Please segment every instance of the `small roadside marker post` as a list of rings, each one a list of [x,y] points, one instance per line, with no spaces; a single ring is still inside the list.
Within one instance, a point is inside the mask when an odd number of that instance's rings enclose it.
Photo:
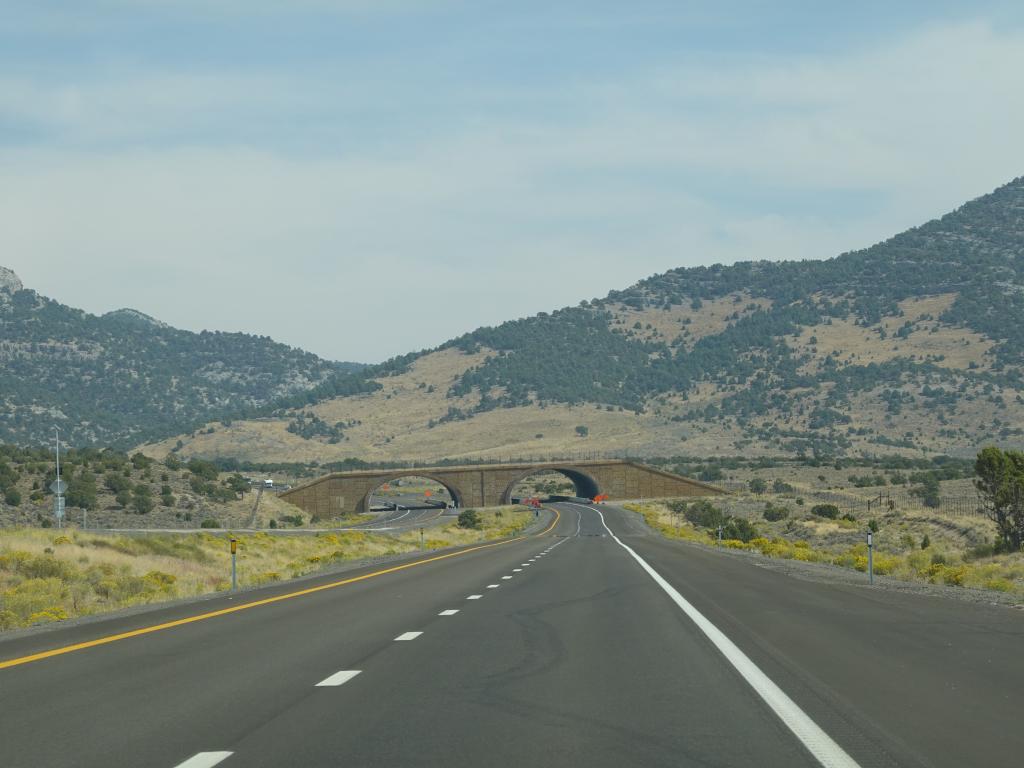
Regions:
[[[868,551],[867,560],[867,567],[869,578],[869,584],[873,584],[873,536],[872,531],[868,530],[867,533],[867,545]]]
[[[424,530],[425,529],[421,527],[419,530],[420,536],[420,548],[421,550],[425,549]]]
[[[722,545],[723,526],[719,525],[717,529],[717,543],[719,547]]]
[[[232,582],[231,591],[237,591],[237,573],[236,564],[237,540],[233,536],[230,540],[231,566],[231,578]]]

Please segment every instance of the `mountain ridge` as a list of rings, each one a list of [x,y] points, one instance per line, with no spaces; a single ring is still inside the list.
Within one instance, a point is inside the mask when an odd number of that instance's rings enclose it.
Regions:
[[[0,267],[0,428],[0,442],[23,444],[46,442],[56,425],[73,445],[103,444],[121,447],[187,430],[210,419],[228,419],[251,415],[271,403],[302,395],[360,366],[352,363],[335,363],[266,338],[247,334],[204,331],[197,333],[176,329],[135,309],[120,309],[97,316],[65,305],[25,287],[12,269]]]
[[[175,330],[135,309],[121,309],[97,317],[26,290],[12,270],[0,269],[0,400],[0,441],[44,441],[55,421],[79,443],[147,446],[152,453],[174,449],[198,455],[313,461],[352,458],[484,457],[512,453],[559,453],[599,444],[609,451],[668,453],[768,451],[829,456],[882,451],[967,453],[981,439],[1021,443],[1024,395],[1024,178],[1018,178],[986,195],[875,245],[820,261],[759,261],[674,269],[579,305],[475,330],[440,345],[371,366],[334,363],[259,336]]]
[[[757,261],[670,270],[593,301],[467,333],[435,348],[403,356],[352,375],[379,385],[380,390],[307,402],[308,412],[280,410],[233,443],[230,429],[221,439],[191,438],[184,450],[210,455],[232,451],[270,456],[412,458],[441,455],[446,443],[465,457],[567,450],[584,444],[573,436],[578,426],[613,450],[629,446],[638,452],[765,451],[829,455],[886,451],[968,453],[979,440],[1020,441],[1024,339],[1024,178],[1019,178],[944,215],[872,246],[823,260],[779,262]],[[345,439],[327,445],[293,441],[300,412],[304,421],[359,425],[344,430]],[[385,412],[405,409],[416,416],[398,420]],[[518,429],[524,423],[536,424],[536,438]],[[431,358],[443,359],[442,376]],[[553,440],[546,422],[560,434]]]

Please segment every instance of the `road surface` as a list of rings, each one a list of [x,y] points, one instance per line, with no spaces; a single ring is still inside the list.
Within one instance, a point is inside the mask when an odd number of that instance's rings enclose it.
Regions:
[[[546,533],[496,545],[478,546],[295,584],[32,635],[0,643],[0,766],[30,766],[500,766],[1020,766],[1024,747],[1020,716],[1024,702],[1024,615],[1017,611],[861,587],[819,583],[756,567],[756,561],[662,540],[622,509],[559,504],[556,524]]]

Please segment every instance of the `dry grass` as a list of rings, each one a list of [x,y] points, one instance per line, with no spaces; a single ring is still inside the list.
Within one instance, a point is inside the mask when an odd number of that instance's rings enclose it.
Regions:
[[[993,343],[980,334],[940,323],[937,318],[953,304],[957,294],[944,294],[933,296],[907,299],[899,303],[903,317],[886,317],[878,324],[866,327],[857,325],[854,317],[833,320],[830,325],[822,324],[804,329],[792,345],[802,352],[814,352],[814,358],[804,366],[803,371],[817,371],[825,359],[838,352],[837,362],[841,364],[863,365],[883,362],[899,357],[915,356],[922,359],[931,355],[944,357],[937,365],[953,369],[966,369],[972,362],[980,368],[988,367],[986,355]],[[896,333],[907,320],[918,326],[908,338],[897,338]],[[884,330],[887,338],[882,340],[878,330]]]
[[[689,304],[673,305],[669,309],[653,308],[637,310],[622,304],[612,305],[613,326],[632,332],[638,339],[670,343],[681,337],[687,349],[691,349],[700,338],[723,332],[733,320],[733,315],[737,313],[742,318],[752,313],[750,304],[765,310],[772,306],[771,300],[751,297],[747,292],[737,292],[717,299],[703,301],[700,310],[693,310]],[[634,328],[639,321],[641,328]]]
[[[672,418],[718,403],[741,388],[718,381],[703,382],[686,400],[672,394],[653,397],[644,413],[560,405],[496,409],[462,421],[439,423],[451,406],[469,412],[479,401],[479,393],[449,401],[446,393],[461,374],[486,360],[489,349],[470,355],[450,348],[416,360],[405,374],[379,379],[382,389],[375,393],[331,400],[310,408],[327,423],[353,423],[339,444],[304,439],[287,431],[288,419],[238,420],[228,427],[213,423],[191,436],[182,436],[185,456],[231,456],[256,462],[326,462],[352,458],[374,461],[450,458],[497,459],[504,457],[569,455],[593,451],[628,451],[639,455],[778,454],[781,445],[752,439],[732,421],[679,421]],[[879,363],[899,357],[931,362],[955,371],[971,367],[987,371],[992,341],[968,330],[945,325],[937,320],[951,305],[956,295],[951,293],[901,301],[902,317],[887,317],[872,327],[858,326],[852,317],[804,328],[798,336],[784,339],[798,353],[809,353],[806,371],[819,371],[828,358],[840,366]],[[871,431],[851,437],[851,454],[883,452],[919,456],[923,449],[960,454],[993,437],[993,414],[1009,425],[1024,421],[1024,403],[1015,402],[1016,391],[1002,392],[1006,408],[994,413],[989,397],[973,384],[952,414],[926,408],[918,396],[924,380],[915,379],[903,387],[920,402],[897,415],[888,414],[879,389],[855,393],[851,399],[852,427]],[[622,305],[610,305],[613,327],[640,338],[669,342],[680,338],[688,348],[702,337],[724,331],[735,315],[749,315],[748,305],[767,306],[769,302],[740,293],[704,302],[698,311],[688,304],[638,311]],[[773,426],[807,431],[810,407],[803,416],[770,412],[751,419],[752,427]],[[909,433],[917,447],[884,446],[871,442],[875,434],[902,441]],[[178,437],[142,448],[149,456],[164,457]],[[915,326],[906,339],[895,334],[907,320]],[[574,431],[577,424],[589,427],[590,437],[581,440]],[[828,390],[827,385],[806,393],[810,403]]]
[[[904,580],[991,590],[1024,597],[1024,553],[994,554],[983,542],[991,539],[992,525],[982,518],[952,518],[934,513],[916,512],[907,514],[878,517],[881,527],[875,536],[874,573]],[[754,551],[770,557],[822,563],[867,572],[867,548],[864,535],[866,523],[843,520],[826,520],[807,515],[790,504],[791,517],[773,524],[761,519],[755,523],[761,535],[748,542],[726,540],[722,545],[731,549]],[[708,544],[715,543],[709,533],[673,516],[664,503],[625,504],[625,507],[641,514],[652,528],[664,536]],[[757,519],[743,510],[744,500],[722,504],[726,513]],[[926,549],[921,547],[925,535],[930,542]],[[756,502],[762,510],[765,502]]]
[[[0,531],[0,629],[9,629],[119,609],[130,606],[198,596],[229,589],[230,559],[227,537],[206,532],[131,536],[106,536],[74,531],[57,532],[47,529],[10,529]],[[243,588],[294,578],[348,561],[362,560],[416,551],[421,548],[419,532],[413,531],[392,537],[359,531],[344,531],[305,535],[281,536],[262,533],[238,535],[238,581]],[[482,527],[478,530],[459,529],[454,521],[443,527],[430,528],[424,549],[433,549],[514,535],[529,525],[533,513],[518,506],[481,511]]]

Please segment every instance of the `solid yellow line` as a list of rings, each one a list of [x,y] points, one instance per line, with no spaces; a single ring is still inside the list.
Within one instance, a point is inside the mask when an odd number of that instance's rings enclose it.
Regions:
[[[485,544],[458,551],[399,565],[358,576],[234,606],[142,628],[53,649],[0,662],[0,670],[119,641],[246,610],[362,581],[379,576],[446,559],[477,551],[523,540],[528,537],[520,536],[508,540]],[[560,517],[558,510],[552,510],[557,514],[554,522],[537,536],[543,535],[552,530]]]

